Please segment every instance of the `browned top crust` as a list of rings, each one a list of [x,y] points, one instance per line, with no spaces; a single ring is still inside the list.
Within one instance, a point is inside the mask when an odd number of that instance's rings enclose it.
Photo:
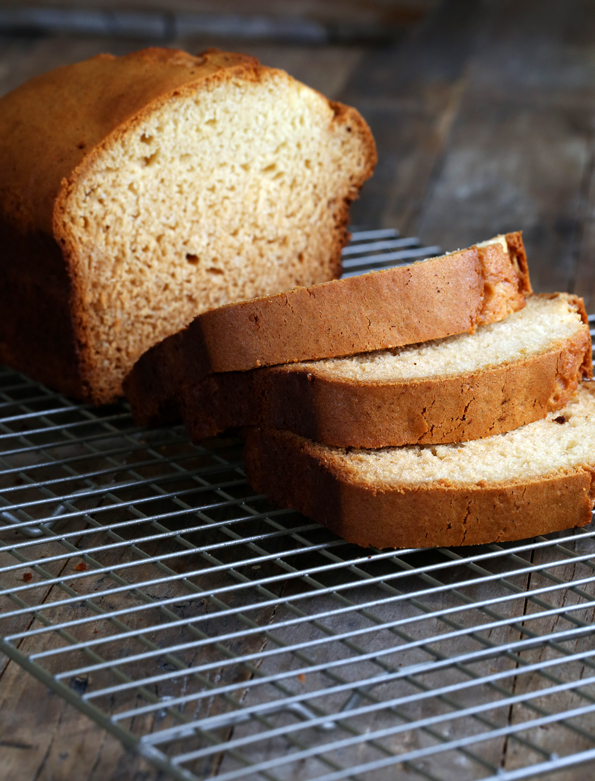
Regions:
[[[195,57],[179,50],[152,48],[119,57],[105,54],[36,77],[0,99],[0,230],[2,241],[0,303],[12,323],[0,330],[0,359],[63,391],[97,403],[111,403],[121,392],[121,376],[104,362],[97,363],[91,354],[85,273],[80,244],[69,219],[70,200],[104,152],[174,98],[194,96],[200,89],[234,81],[260,82],[275,70],[260,65],[254,57],[211,49]],[[363,142],[365,165],[360,177],[353,177],[343,203],[336,208],[336,233],[327,257],[322,257],[320,274],[303,279],[329,279],[340,274],[340,250],[347,240],[348,205],[363,182],[372,173],[377,157],[370,129],[355,109],[329,101],[334,127],[353,129]],[[189,321],[191,314],[171,326],[169,333]],[[51,276],[51,297],[44,279]]]
[[[591,465],[584,465],[537,477],[518,476],[506,482],[480,483],[462,486],[437,481],[421,486],[382,486],[358,481],[355,475],[337,466],[331,450],[321,453],[321,448],[308,440],[286,431],[251,428],[244,431],[246,442],[244,457],[248,480],[255,490],[266,494],[278,506],[298,510],[345,539],[362,547],[393,548],[418,548],[473,545],[524,539],[587,524],[591,521],[594,501],[594,472]]]
[[[264,366],[346,355],[422,342],[472,330],[478,325],[498,320],[525,306],[525,295],[531,291],[521,233],[507,234],[508,256],[499,244],[471,248],[410,265],[330,282],[214,309],[199,316],[185,329],[165,339],[141,356],[124,382],[124,391],[141,417],[150,420],[183,382],[192,383],[213,372],[243,371]]]
[[[334,447],[378,448],[411,444],[437,444],[481,438],[505,432],[542,418],[550,411],[562,408],[574,393],[581,378],[592,378],[591,340],[582,298],[567,294],[557,294],[576,310],[584,324],[565,340],[552,340],[546,350],[529,356],[520,353],[515,359],[470,372],[404,380],[368,377],[364,379],[327,375],[313,361],[245,371],[214,374],[195,384],[183,386],[178,395],[180,411],[192,440],[196,442],[230,428],[253,426],[291,431],[306,438]],[[538,299],[553,299],[557,295],[543,294]]]
[[[32,79],[0,99],[0,136],[3,140],[0,150],[0,213],[7,214],[20,230],[52,232],[55,202],[61,188],[66,188],[80,166],[94,154],[107,137],[156,100],[166,97],[182,87],[195,85],[216,73],[236,70],[245,74],[256,73],[261,67],[255,58],[245,55],[209,50],[196,57],[179,50],[150,48],[120,57],[102,54],[85,61],[56,69]]]
[[[514,434],[504,434],[479,442],[463,444],[434,453],[432,448],[389,448],[365,452],[326,447],[290,432],[255,428],[244,429],[246,474],[252,486],[282,507],[293,507],[351,542],[365,546],[400,548],[482,544],[527,538],[590,523],[595,499],[595,461],[591,442],[595,434],[592,415],[595,386],[591,381],[581,384],[575,397],[559,412]],[[573,442],[578,436],[583,447],[574,453]]]

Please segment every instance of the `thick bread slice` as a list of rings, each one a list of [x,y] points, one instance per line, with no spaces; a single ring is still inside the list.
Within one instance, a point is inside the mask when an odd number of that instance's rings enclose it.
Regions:
[[[411,444],[437,444],[475,439],[508,431],[544,417],[548,412],[563,407],[575,391],[580,380],[592,376],[591,341],[587,317],[581,298],[566,294],[530,296],[525,308],[496,323],[479,327],[474,334],[464,334],[421,345],[342,358],[213,375],[181,389],[179,397],[181,415],[194,442],[233,427],[258,426],[287,430],[324,444],[341,447],[375,448]]]
[[[214,372],[245,371],[257,367],[340,356],[422,342],[474,330],[477,326],[500,320],[525,305],[525,296],[531,292],[525,253],[520,232],[497,237],[479,246],[409,265],[321,284],[307,288],[296,288],[285,293],[218,308],[200,315],[185,329],[156,345],[138,360],[123,385],[137,421],[148,422],[160,418],[183,383],[194,383]]]
[[[505,434],[460,444],[360,450],[330,448],[286,432],[253,428],[246,430],[245,462],[248,479],[255,489],[268,494],[277,505],[296,508],[349,541],[362,546],[405,548],[469,545],[521,539],[588,524],[595,501],[595,383],[585,382],[564,409],[549,414],[547,418]]]
[[[177,50],[149,49],[120,57],[104,55],[39,76],[0,99],[0,359],[61,391],[102,404],[122,395],[121,381],[138,357],[152,345],[188,324],[199,313],[231,302],[336,278],[340,275],[340,252],[347,239],[348,206],[373,170],[377,156],[369,128],[356,110],[333,102],[280,71],[262,66],[253,57],[210,50],[196,57]]]

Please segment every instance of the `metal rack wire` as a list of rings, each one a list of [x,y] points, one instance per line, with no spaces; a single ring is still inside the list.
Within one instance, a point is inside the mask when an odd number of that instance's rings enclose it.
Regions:
[[[244,479],[239,442],[222,438],[192,447],[181,426],[148,431],[134,427],[125,404],[98,410],[74,404],[11,370],[0,370],[0,562],[3,636],[0,651],[174,779],[337,781],[341,779],[522,779],[558,771],[557,779],[577,779],[578,766],[595,760],[595,654],[592,623],[595,606],[595,546],[592,527],[520,543],[425,551],[378,551],[357,549],[297,513],[272,508]],[[392,231],[359,231],[344,254],[346,273],[351,274],[438,253]]]

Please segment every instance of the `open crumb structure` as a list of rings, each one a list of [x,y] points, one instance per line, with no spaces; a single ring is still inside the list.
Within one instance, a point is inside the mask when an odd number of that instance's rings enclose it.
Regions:
[[[39,76],[0,100],[0,229],[4,246],[0,275],[0,305],[4,314],[0,328],[0,359],[59,390],[102,404],[122,395],[121,381],[136,359],[149,347],[189,323],[198,313],[231,302],[333,279],[340,274],[340,252],[347,239],[348,206],[372,171],[376,160],[374,141],[366,124],[356,110],[330,101],[281,71],[261,66],[255,58],[210,50],[197,58],[176,50],[150,49],[122,57],[104,55]]]
[[[175,781],[201,781],[214,775],[222,781],[387,781],[510,781],[550,774],[566,781],[590,778],[595,752],[595,661],[593,618],[595,602],[595,529],[590,526],[523,542],[427,551],[362,550],[294,512],[274,508],[246,484],[239,441],[221,439],[194,447],[180,426],[149,430],[136,428],[126,405],[97,409],[75,404],[9,369],[0,369],[0,541],[0,649],[7,657],[0,684],[0,713],[11,718],[13,738],[20,723],[37,724],[41,714],[63,714],[56,697],[63,698]],[[356,233],[348,255],[351,272],[429,252],[415,241],[386,232]],[[72,751],[74,739],[55,722],[38,724],[35,750]],[[32,676],[43,683],[32,702]],[[79,760],[91,769],[94,755]]]

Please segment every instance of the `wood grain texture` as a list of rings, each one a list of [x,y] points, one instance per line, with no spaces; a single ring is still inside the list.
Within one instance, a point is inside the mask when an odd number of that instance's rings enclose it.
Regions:
[[[589,250],[582,250],[589,192],[592,187],[594,143],[592,118],[595,99],[592,74],[595,33],[595,8],[592,3],[573,0],[568,3],[503,2],[487,4],[467,58],[460,102],[426,188],[414,230],[426,241],[438,241],[446,249],[453,249],[514,224],[524,232],[534,289],[538,292],[556,290],[590,295]]]
[[[512,225],[522,229],[535,292],[565,291],[571,288],[575,273],[575,245],[579,224],[578,203],[590,157],[590,111],[582,109],[537,108],[484,101],[472,94],[465,98],[437,179],[427,196],[419,223],[419,233],[429,242],[441,241],[444,247],[466,246],[465,241],[481,241],[481,236],[507,229]]]
[[[399,228],[403,234],[419,233],[422,242],[436,241],[449,251],[508,229],[523,229],[535,289],[546,291],[555,288],[586,296],[588,311],[595,309],[595,4],[587,0],[489,0],[445,0],[408,39],[386,47],[305,47],[226,41],[226,48],[256,55],[269,65],[282,67],[329,96],[355,105],[371,125],[378,145],[379,166],[351,212],[355,223]],[[0,681],[0,765],[10,781],[162,781],[161,773],[147,766],[12,663],[5,663]],[[0,38],[0,94],[38,73],[106,51],[122,54],[157,42],[150,40],[54,37],[42,38]],[[505,740],[490,748],[489,761],[510,770],[523,759],[523,745]],[[592,765],[552,775],[552,781],[575,781],[592,778]],[[518,626],[485,633],[484,642],[512,641],[521,637]],[[211,44],[204,36],[169,42],[194,53]],[[460,781],[461,764],[431,767],[441,779]],[[497,726],[524,717],[522,711],[491,714]],[[442,629],[420,622],[410,633],[419,639]],[[478,646],[465,637],[448,648],[449,654]],[[511,691],[520,693],[526,685],[544,685],[519,676]],[[365,640],[370,650],[395,640],[395,636]],[[571,751],[585,746],[584,739],[568,731]],[[189,0],[174,0],[171,9],[196,10]],[[461,596],[440,597],[441,607],[460,604]],[[282,656],[268,662],[267,670],[284,669]],[[363,627],[369,619],[356,613],[350,626]],[[204,8],[222,13],[228,6],[213,1]],[[290,14],[309,7],[309,2],[290,3]],[[394,610],[375,611],[380,620],[396,617]],[[508,670],[511,660],[500,657],[491,664]],[[290,681],[296,692],[317,682]],[[548,649],[541,658],[537,652],[527,653],[527,660],[536,661],[554,652]],[[312,627],[292,639],[319,636]],[[266,12],[267,0],[250,8],[252,12]],[[555,574],[570,579],[573,564]],[[494,583],[488,597],[507,592]],[[510,588],[526,588],[527,580],[518,578]],[[316,660],[331,660],[330,645]],[[247,705],[259,701],[254,690],[247,695]],[[548,750],[550,732],[543,730],[543,747]],[[331,3],[329,7],[344,13],[345,3]],[[157,0],[147,0],[142,8],[158,8]],[[505,616],[518,608],[503,606],[498,611]],[[95,7],[111,7],[114,0],[101,0]],[[457,621],[479,620],[469,612]],[[556,625],[543,619],[539,631]],[[405,742],[393,741],[391,748],[399,751]],[[294,616],[284,607],[278,618]],[[592,621],[592,614],[578,614],[584,621]],[[23,629],[23,619],[9,631]],[[124,599],[113,600],[113,606],[125,605]],[[464,598],[479,596],[470,588]],[[426,604],[434,609],[438,602],[432,598]],[[397,780],[412,777],[407,770]],[[409,660],[428,658],[420,653]],[[44,599],[56,598],[46,591]],[[136,0],[129,7],[141,8]]]
[[[426,193],[436,175],[466,84],[466,68],[481,27],[481,8],[471,0],[451,0],[440,5],[436,12],[430,15],[419,30],[402,44],[367,50],[341,95],[340,99],[357,106],[369,122],[378,146],[380,164],[359,201],[352,208],[353,223],[357,224],[399,228],[405,236],[415,232]]]
[[[38,39],[32,38],[11,38],[3,35],[0,39],[0,95],[10,91],[27,80],[54,68],[75,63],[105,52],[121,56],[146,46],[163,45],[162,41],[143,40],[122,38],[116,39],[87,36],[76,38],[69,36],[56,36]],[[234,40],[229,42],[230,50],[243,52],[255,56],[264,64],[285,70],[297,79],[313,87],[332,99],[337,99],[366,50],[360,46],[329,46],[308,48],[303,46],[270,44]],[[213,45],[212,39],[204,36],[187,36],[169,41],[167,45],[196,54]]]
[[[513,682],[514,695],[543,690],[556,685],[562,681],[588,679],[595,674],[595,665],[591,657],[573,662],[565,662],[565,656],[588,651],[592,648],[592,638],[580,637],[560,642],[553,641],[522,653],[519,671],[526,665],[544,665],[544,669],[521,675]],[[540,635],[593,625],[593,607],[580,605],[594,599],[594,583],[590,582],[571,589],[557,589],[526,602],[524,613],[531,619],[524,623],[527,637],[533,634]],[[547,727],[534,731],[533,742],[547,755],[553,752],[562,755],[591,749],[595,738],[595,719],[591,713],[579,719],[569,719],[564,730],[560,731]],[[579,539],[575,542],[564,543],[562,549],[568,561],[566,565],[531,573],[527,587],[533,589],[545,588],[593,576],[593,561],[576,562],[572,559],[586,552],[585,542]],[[595,700],[595,691],[592,685],[586,685],[555,695],[536,698],[532,703],[541,710],[541,714],[531,713],[524,703],[512,706],[508,721],[514,725],[534,716],[585,706]],[[511,741],[505,747],[503,768],[510,770],[526,765],[528,759],[533,762],[541,761],[538,752],[529,752],[519,744]],[[593,762],[562,771],[551,776],[556,781],[588,781],[593,778]],[[531,552],[531,563],[535,565],[545,564],[547,555],[542,549]],[[540,611],[565,607],[567,614],[539,617]],[[558,660],[561,665],[547,669],[547,661]]]
[[[589,0],[566,0],[562,3],[551,0],[526,0],[521,3],[509,0],[484,5],[483,28],[473,60],[469,64],[472,82],[479,90],[533,105],[541,103],[583,103],[595,98],[595,61],[593,57],[593,44],[595,36],[595,5]]]
[[[128,0],[125,6],[126,10],[144,11],[201,13],[210,14],[233,14],[268,15],[280,18],[314,19],[335,23],[345,21],[352,23],[377,23],[408,24],[417,20],[430,10],[437,4],[437,0],[370,0],[364,3],[357,0],[325,0],[324,4],[316,0],[251,0],[249,10],[241,0],[202,0],[198,9],[195,0],[171,0],[166,4],[161,0]],[[92,9],[122,10],[122,5],[116,0],[93,0]],[[69,9],[87,9],[90,5],[84,0],[65,0],[58,7]],[[55,8],[57,4],[52,0],[39,0],[31,6]],[[20,0],[3,0],[3,6],[8,8],[21,6]]]
[[[0,704],[2,714],[0,740],[0,762],[4,779],[27,781],[35,779],[47,781],[165,781],[165,775],[149,765],[138,755],[125,751],[119,742],[40,683],[24,673],[20,667],[11,662],[2,677]]]

